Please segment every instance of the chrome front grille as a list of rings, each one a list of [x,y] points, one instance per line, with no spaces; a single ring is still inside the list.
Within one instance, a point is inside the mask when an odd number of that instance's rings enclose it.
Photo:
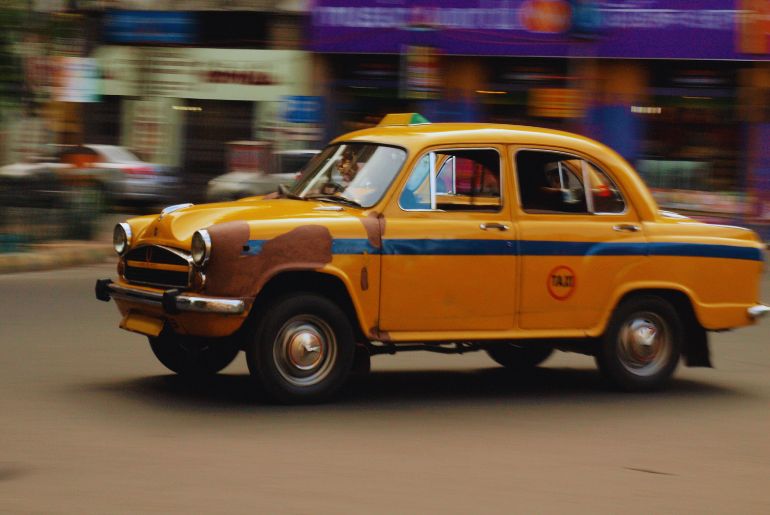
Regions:
[[[158,245],[151,245],[134,248],[125,254],[124,278],[131,283],[168,288],[189,288],[191,279],[192,261],[188,254],[180,250]]]

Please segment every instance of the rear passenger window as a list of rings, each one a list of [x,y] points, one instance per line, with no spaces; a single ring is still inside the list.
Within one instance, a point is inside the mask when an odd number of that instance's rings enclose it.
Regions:
[[[584,214],[597,213],[621,213],[625,211],[625,203],[617,187],[603,171],[590,162],[571,155],[556,152],[527,150],[516,153],[516,165],[520,199],[523,210],[530,213],[556,213]]]
[[[413,169],[399,200],[401,207],[406,210],[417,210],[432,209],[448,211],[499,211],[502,205],[500,182],[500,155],[495,149],[464,149],[462,150],[442,150],[425,154],[417,163]]]

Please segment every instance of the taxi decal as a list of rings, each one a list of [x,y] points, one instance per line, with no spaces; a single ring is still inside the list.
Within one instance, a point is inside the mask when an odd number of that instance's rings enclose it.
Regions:
[[[373,245],[369,239],[343,239],[332,240],[332,254],[337,255],[378,254],[393,255],[482,255],[499,256],[503,255],[518,256],[660,256],[717,258],[762,261],[763,257],[761,250],[754,247],[690,243],[669,243],[643,242],[633,243],[611,242],[573,242],[522,240],[441,239],[383,239],[381,249]],[[243,250],[242,255],[255,255],[260,253],[264,244],[269,240],[250,240]]]
[[[573,294],[576,287],[576,277],[574,271],[570,268],[561,264],[548,273],[546,283],[549,294],[556,300],[563,301],[567,299]]]

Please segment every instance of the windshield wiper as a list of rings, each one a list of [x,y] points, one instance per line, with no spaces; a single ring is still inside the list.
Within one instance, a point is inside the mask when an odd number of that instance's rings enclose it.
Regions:
[[[285,198],[299,200],[306,200],[305,198],[295,194],[291,192],[289,188],[284,184],[278,184],[278,193],[280,197]]]
[[[337,202],[343,204],[349,205],[354,207],[363,208],[363,206],[359,203],[354,200],[339,196],[327,194],[312,194],[305,197],[305,199],[327,201]]]

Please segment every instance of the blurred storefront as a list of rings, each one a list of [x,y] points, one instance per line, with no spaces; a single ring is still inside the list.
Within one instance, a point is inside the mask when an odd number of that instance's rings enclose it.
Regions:
[[[84,105],[99,101],[96,63],[88,57],[98,21],[85,12],[71,12],[65,2],[31,2],[9,1],[0,7],[0,71],[0,164],[30,159],[40,155],[45,145],[52,143],[69,143],[81,136]]]
[[[387,110],[416,110],[436,121],[488,121],[546,126],[584,133],[608,144],[637,166],[663,205],[739,219],[765,217],[761,202],[768,197],[767,109],[747,116],[745,104],[768,106],[770,81],[763,83],[757,72],[770,58],[770,27],[763,21],[770,13],[769,2],[746,0],[703,0],[695,6],[672,0],[471,0],[318,0],[311,14],[310,49],[316,52],[328,81],[329,119],[338,121],[333,132],[372,124]],[[419,94],[403,84],[428,84]]]
[[[90,138],[129,147],[144,159],[177,167],[184,173],[185,181],[194,185],[225,171],[226,143],[233,140],[271,139],[277,141],[276,148],[319,146],[318,119],[311,124],[306,118],[287,120],[290,99],[309,98],[312,61],[309,53],[301,49],[301,12],[305,5],[301,2],[270,0],[243,0],[227,3],[199,0],[185,3],[183,11],[175,3],[127,1],[118,2],[102,14],[101,45],[92,53],[100,68],[102,102],[88,113],[85,132]],[[109,125],[108,119],[119,121]]]
[[[133,148],[146,159],[182,167],[189,173],[218,174],[223,172],[225,143],[234,139],[253,139],[261,136],[262,127],[272,125],[277,104],[282,107],[286,97],[307,94],[310,71],[310,56],[305,52],[293,50],[276,50],[103,46],[95,54],[103,71],[102,91],[104,95],[124,97],[121,142]]]

